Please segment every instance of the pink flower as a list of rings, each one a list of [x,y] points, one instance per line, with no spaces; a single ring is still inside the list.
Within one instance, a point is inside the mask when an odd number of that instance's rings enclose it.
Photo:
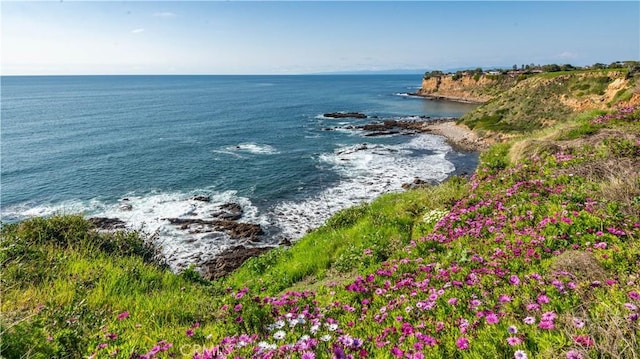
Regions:
[[[606,249],[607,247],[607,243],[605,242],[598,242],[593,245],[594,248],[599,249]]]
[[[117,318],[118,320],[122,320],[128,317],[129,317],[129,312],[127,311],[125,311],[123,312],[119,314],[118,314]]]
[[[464,337],[459,337],[456,342],[456,346],[461,350],[465,350],[469,348],[469,342],[468,338]]]
[[[537,310],[539,310],[541,306],[536,303],[531,303],[526,305],[526,309],[530,311]]]
[[[578,351],[574,350],[571,350],[566,353],[566,358],[569,359],[581,359],[584,357]]]
[[[489,324],[496,324],[499,322],[499,318],[498,317],[495,313],[490,313],[486,315],[485,319],[488,325]]]
[[[522,343],[522,339],[521,339],[518,337],[512,336],[507,338],[507,341],[510,346],[514,346],[518,345]]]
[[[193,329],[189,329],[186,331],[186,335],[189,337],[193,337],[194,333],[194,330]]]
[[[304,359],[315,359],[316,357],[314,352],[306,351],[304,353],[303,351],[301,358]]]
[[[391,354],[395,357],[402,357],[404,354],[405,353],[396,346],[394,346],[391,350]]]
[[[551,330],[555,328],[553,321],[542,320],[539,324],[538,327],[541,329]]]
[[[546,304],[550,302],[549,298],[545,295],[543,294],[538,296],[537,301],[540,304]]]
[[[573,318],[573,325],[577,328],[583,328],[585,326],[585,322],[582,319],[578,318]]]
[[[577,335],[579,336],[574,336],[574,340],[576,343],[586,347],[593,346],[594,344],[593,340],[587,335]]]
[[[553,321],[556,319],[557,315],[553,312],[546,312],[541,316],[541,320],[544,321]]]

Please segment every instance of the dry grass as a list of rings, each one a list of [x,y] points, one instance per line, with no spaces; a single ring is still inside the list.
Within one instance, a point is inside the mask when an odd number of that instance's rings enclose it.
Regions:
[[[514,143],[509,150],[509,159],[511,163],[516,164],[520,163],[531,158],[531,157],[538,156],[544,153],[553,154],[562,151],[562,147],[556,141],[544,140],[527,139]]]
[[[588,335],[593,341],[593,348],[584,347],[576,343],[569,349],[579,352],[583,358],[589,358],[588,349],[595,348],[599,358],[640,359],[640,323],[637,321],[631,321],[615,307],[609,303],[599,303],[599,309],[596,313],[592,311],[590,315],[583,305],[575,311],[561,317],[562,328],[568,338],[574,338],[579,335]],[[585,325],[582,329],[577,329],[573,322],[573,318],[579,318],[584,321]]]
[[[578,282],[586,282],[590,283],[596,281],[602,282],[609,277],[602,265],[597,261],[591,253],[577,250],[568,250],[556,257],[554,259],[549,269],[552,275],[568,275]]]

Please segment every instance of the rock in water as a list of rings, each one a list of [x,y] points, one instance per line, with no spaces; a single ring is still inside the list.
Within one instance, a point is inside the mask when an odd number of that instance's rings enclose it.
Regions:
[[[332,118],[355,118],[362,119],[367,118],[367,115],[363,114],[364,113],[350,112],[334,112],[330,113],[326,113],[322,116]]]
[[[220,211],[214,212],[212,215],[213,217],[224,220],[229,220],[233,221],[237,220],[241,218],[243,214],[243,209],[239,204],[235,203],[226,203],[219,206]]]
[[[191,200],[205,202],[210,202],[210,197],[205,195],[197,195],[193,197],[192,196]]]

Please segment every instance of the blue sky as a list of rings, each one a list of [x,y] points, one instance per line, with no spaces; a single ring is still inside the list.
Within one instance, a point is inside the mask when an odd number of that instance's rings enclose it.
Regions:
[[[468,67],[522,64],[570,63],[580,65],[621,60],[640,60],[640,2],[368,2],[242,2],[182,1],[94,2],[90,1],[18,2],[1,2],[1,71],[3,75],[22,74],[284,74],[401,69],[429,70]]]

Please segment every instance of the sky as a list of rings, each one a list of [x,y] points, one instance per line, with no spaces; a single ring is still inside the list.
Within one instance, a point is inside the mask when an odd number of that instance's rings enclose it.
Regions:
[[[0,74],[5,75],[121,74],[300,74],[333,72],[426,70],[557,63],[578,65],[640,59],[640,1],[612,2],[529,2],[485,1],[459,2],[409,1],[405,2],[361,1],[356,2],[322,1],[251,2],[245,1],[111,1],[107,2],[85,1],[14,2],[3,0],[0,4]]]

